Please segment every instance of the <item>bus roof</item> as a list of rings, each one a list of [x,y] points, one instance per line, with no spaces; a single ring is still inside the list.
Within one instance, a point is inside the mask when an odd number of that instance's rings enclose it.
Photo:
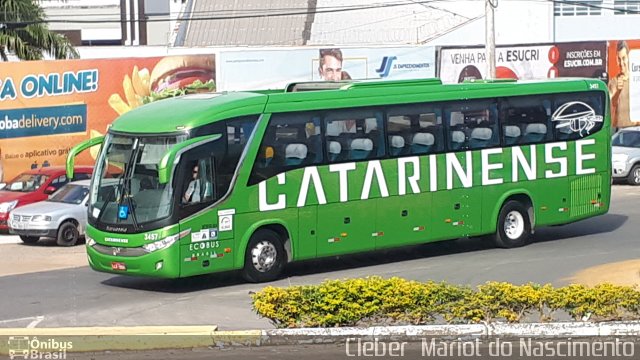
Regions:
[[[314,110],[332,108],[341,108],[462,99],[499,96],[581,91],[593,89],[607,91],[606,85],[598,79],[566,78],[555,79],[520,81],[502,79],[470,81],[459,84],[442,84],[439,79],[429,79],[358,81],[332,83],[306,82],[289,84],[283,91],[268,91],[208,93],[183,96],[154,102],[125,113],[114,122],[111,129],[119,132],[142,133],[173,133],[200,126],[227,118],[273,112]]]
[[[245,115],[256,114],[263,112],[268,96],[264,94],[248,92],[231,92],[229,93],[205,93],[189,95],[153,102],[134,109],[118,117],[113,123],[110,129],[114,131],[132,133],[173,133],[196,127],[223,119]]]

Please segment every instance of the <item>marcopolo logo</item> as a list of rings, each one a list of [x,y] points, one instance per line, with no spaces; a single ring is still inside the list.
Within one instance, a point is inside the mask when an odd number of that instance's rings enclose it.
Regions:
[[[71,350],[73,346],[71,341],[59,341],[49,338],[45,340],[41,340],[36,337],[20,336],[10,336],[8,342],[9,357],[13,360],[17,358],[26,359],[66,359],[67,354],[67,350]]]
[[[398,56],[385,56],[382,60],[381,64],[379,68],[375,70],[381,78],[389,77],[391,70],[408,71],[415,71],[424,69],[428,69],[431,65],[427,62],[398,62]]]

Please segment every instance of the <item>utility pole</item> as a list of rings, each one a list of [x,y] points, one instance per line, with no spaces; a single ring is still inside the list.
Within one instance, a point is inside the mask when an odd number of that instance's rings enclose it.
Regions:
[[[494,12],[498,5],[498,0],[485,0],[485,17],[486,21],[485,26],[486,43],[485,47],[486,51],[487,71],[486,78],[491,79],[495,79],[496,75],[495,46],[495,35]]]

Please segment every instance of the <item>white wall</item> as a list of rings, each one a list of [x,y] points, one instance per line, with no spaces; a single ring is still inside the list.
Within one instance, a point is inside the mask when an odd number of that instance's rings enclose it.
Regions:
[[[603,15],[601,16],[589,16],[557,17],[555,23],[555,40],[558,42],[564,42],[586,40],[617,40],[640,39],[640,15]]]
[[[549,2],[542,2],[511,0],[499,0],[494,16],[495,24],[495,40],[497,45],[537,43],[544,43],[553,41],[553,4]],[[485,22],[483,2],[476,1],[477,5],[482,5],[482,9],[477,12],[477,16],[482,16],[466,23],[427,42],[427,44],[443,46],[448,45],[485,45]]]

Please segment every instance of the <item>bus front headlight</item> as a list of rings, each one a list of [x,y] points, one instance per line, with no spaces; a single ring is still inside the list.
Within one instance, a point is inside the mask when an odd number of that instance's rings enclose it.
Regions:
[[[88,236],[85,235],[86,245],[86,246],[91,247],[93,247],[96,243],[96,241],[92,238]]]
[[[167,248],[173,244],[178,240],[179,236],[179,234],[175,234],[175,235],[167,237],[158,241],[151,243],[143,245],[144,250],[150,253],[156,251],[161,250]]]

